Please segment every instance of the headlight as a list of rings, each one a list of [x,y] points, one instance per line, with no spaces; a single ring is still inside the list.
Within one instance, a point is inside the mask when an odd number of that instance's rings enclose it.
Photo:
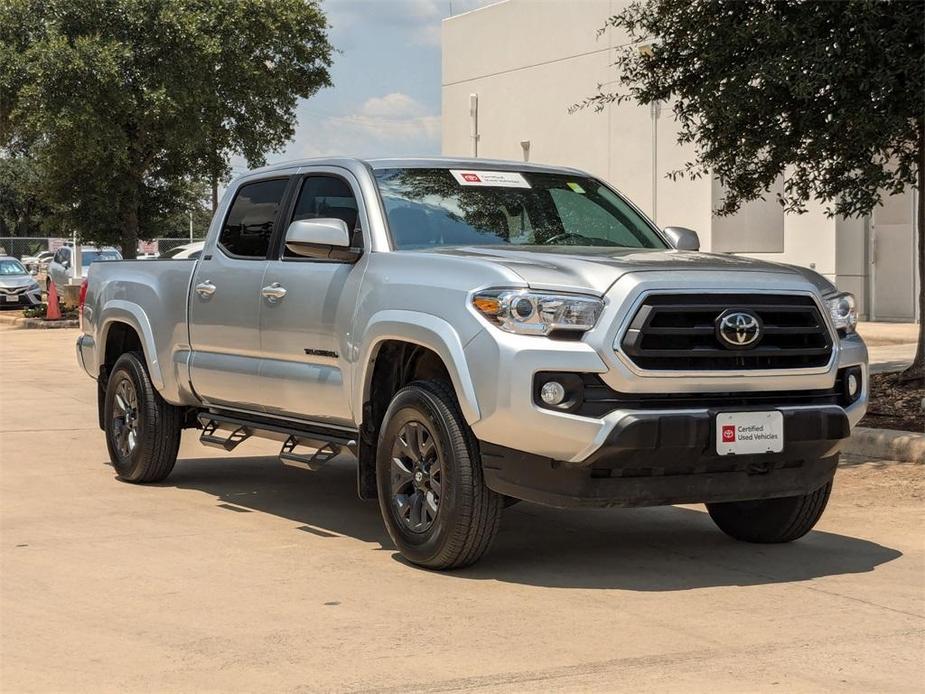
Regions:
[[[833,321],[837,330],[849,333],[854,332],[858,319],[856,303],[854,296],[850,293],[842,293],[826,299],[827,304]]]
[[[594,327],[603,307],[603,302],[599,299],[585,296],[513,290],[491,290],[478,293],[472,299],[473,306],[488,320],[501,329],[512,333],[538,335],[548,335],[554,331],[584,332]]]

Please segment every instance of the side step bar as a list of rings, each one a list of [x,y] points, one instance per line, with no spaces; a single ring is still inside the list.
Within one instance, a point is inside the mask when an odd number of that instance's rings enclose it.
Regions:
[[[202,427],[200,443],[230,451],[252,436],[283,442],[279,457],[284,464],[312,470],[316,470],[334,458],[345,448],[356,454],[358,433],[345,429],[273,419],[269,417],[251,416],[214,411],[203,411],[196,416]],[[296,450],[301,447],[312,449],[303,453]]]

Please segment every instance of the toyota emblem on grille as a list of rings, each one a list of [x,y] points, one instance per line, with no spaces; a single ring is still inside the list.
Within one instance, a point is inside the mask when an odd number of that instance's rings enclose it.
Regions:
[[[716,322],[716,333],[719,340],[726,347],[732,349],[748,349],[756,345],[762,334],[762,327],[760,319],[752,311],[729,309],[720,314]]]

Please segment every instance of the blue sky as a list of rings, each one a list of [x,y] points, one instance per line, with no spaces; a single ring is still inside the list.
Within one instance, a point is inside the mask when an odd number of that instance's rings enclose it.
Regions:
[[[337,50],[332,71],[334,86],[299,104],[295,137],[283,151],[268,154],[268,162],[298,158],[339,154],[377,156],[409,154],[440,154],[440,125],[441,71],[440,26],[442,19],[487,4],[493,0],[323,0],[322,6],[328,17],[331,41]],[[236,175],[244,170],[242,160],[233,161]]]

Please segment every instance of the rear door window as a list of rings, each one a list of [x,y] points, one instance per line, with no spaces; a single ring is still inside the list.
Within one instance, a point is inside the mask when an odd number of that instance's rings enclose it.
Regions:
[[[238,192],[226,218],[218,239],[219,246],[229,255],[244,259],[266,259],[274,228],[289,180],[284,178],[256,182],[242,186]]]

